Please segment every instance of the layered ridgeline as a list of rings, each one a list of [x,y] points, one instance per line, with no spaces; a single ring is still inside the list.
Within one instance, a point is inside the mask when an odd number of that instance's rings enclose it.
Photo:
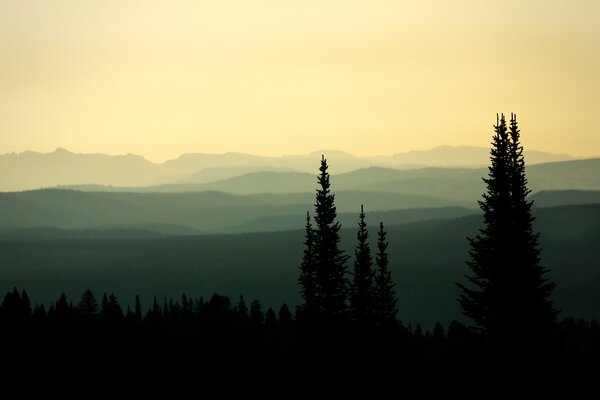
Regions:
[[[250,298],[262,298],[268,305],[298,304],[297,270],[302,254],[302,242],[306,211],[313,209],[316,178],[312,159],[309,174],[291,165],[272,164],[265,166],[253,159],[243,168],[232,154],[232,163],[197,171],[196,155],[176,161],[187,165],[189,176],[174,170],[166,185],[129,188],[78,185],[78,190],[54,189],[0,193],[0,282],[11,287],[0,287],[6,292],[16,285],[44,303],[55,299],[62,290],[75,299],[89,286],[96,294],[110,289],[125,301],[139,293],[147,303],[154,296],[178,297],[182,292],[207,296],[216,291],[233,297],[243,293]],[[482,222],[476,202],[484,191],[485,168],[434,167],[402,169],[379,166],[340,172],[357,166],[355,158],[338,154],[341,166],[332,176],[345,250],[351,254],[360,203],[365,205],[367,223],[372,230],[383,220],[389,232],[390,258],[399,297],[399,317],[402,321],[429,323],[459,318],[458,291],[454,285],[466,272],[467,237],[473,237]],[[600,302],[597,272],[600,232],[600,158],[529,165],[527,173],[535,202],[536,228],[540,230],[545,263],[558,285],[554,296],[566,315],[599,318],[597,306]],[[105,167],[97,180],[80,179],[79,183],[134,185],[127,166],[107,168],[113,163],[99,155],[97,162]],[[17,177],[24,171],[2,168],[1,174]],[[148,165],[144,159],[135,160],[141,172]],[[78,163],[64,165],[77,173]],[[232,175],[221,180],[224,171]],[[127,164],[129,155],[119,162]]]
[[[125,306],[140,294],[145,306],[150,304],[153,296],[178,298],[183,291],[189,295],[209,297],[214,291],[235,298],[242,292],[247,298],[260,298],[266,306],[279,307],[284,301],[292,307],[299,303],[299,290],[297,285],[298,267],[302,258],[304,232],[301,227],[306,214],[300,216],[298,230],[292,231],[243,234],[148,238],[90,237],[89,233],[68,231],[62,236],[50,231],[44,238],[34,232],[17,238],[0,237],[0,291],[7,292],[14,286],[26,288],[31,297],[48,305],[64,290],[70,298],[79,298],[88,287],[96,293],[113,290]],[[436,321],[446,322],[460,318],[460,307],[456,301],[459,291],[453,282],[462,280],[467,268],[464,260],[469,246],[465,238],[475,235],[481,226],[481,215],[403,224],[392,224],[389,219],[385,219],[388,232],[390,263],[398,297],[399,318],[408,324],[419,322],[428,327]],[[600,318],[600,283],[598,276],[600,229],[600,205],[578,205],[535,209],[536,227],[540,232],[544,266],[551,270],[550,278],[557,283],[554,295],[563,312],[562,316]],[[342,225],[342,242],[347,253],[352,254],[355,242],[358,213],[354,213],[353,222]],[[379,219],[367,209],[366,221],[370,230],[375,232]]]
[[[13,153],[0,155],[0,191],[26,190],[61,185],[92,185],[136,187],[152,186],[168,184],[167,188],[152,188],[152,190],[190,190],[190,185],[195,186],[261,171],[274,172],[311,172],[324,152],[332,164],[332,173],[337,174],[375,166],[389,168],[411,169],[426,167],[485,167],[490,159],[487,148],[442,146],[428,151],[416,151],[381,157],[359,157],[346,153],[328,150],[304,155],[268,157],[236,153],[214,154],[185,154],[176,159],[157,164],[135,155],[110,156],[103,154],[76,154],[62,149],[46,154],[33,152]],[[527,155],[529,164],[573,160],[571,156],[564,154],[553,154],[531,151]],[[301,182],[293,181],[296,187],[301,187]]]
[[[146,231],[161,234],[235,233],[295,229],[302,226],[305,212],[313,207],[316,178],[312,173],[261,171],[211,183],[195,185],[170,185],[139,188],[122,188],[95,186],[78,186],[71,189],[51,189],[20,192],[0,193],[0,231],[41,227],[65,229]],[[477,202],[484,190],[483,176],[487,173],[486,169],[427,168],[407,170],[373,167],[331,176],[336,189],[336,201],[343,225],[354,224],[354,217],[360,204],[365,204],[375,221],[380,219],[392,224],[462,216],[477,212]],[[533,165],[527,168],[529,186],[533,189],[536,206],[551,206],[600,203],[600,159],[592,159]]]

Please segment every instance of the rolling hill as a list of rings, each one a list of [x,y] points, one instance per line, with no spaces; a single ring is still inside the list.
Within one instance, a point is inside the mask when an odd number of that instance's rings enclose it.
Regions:
[[[0,193],[0,229],[16,229],[39,227],[51,227],[63,229],[107,230],[116,229],[146,230],[161,233],[177,233],[185,234],[196,233],[239,232],[301,228],[306,211],[313,209],[314,193],[238,195],[217,192],[165,193],[112,193],[49,189],[24,192]],[[365,204],[367,211],[372,212],[396,209],[424,209],[413,215],[425,219],[428,212],[434,217],[442,215],[455,216],[469,213],[456,202],[429,197],[375,192],[342,191],[337,194],[338,211],[350,213],[352,224],[361,204]],[[431,209],[439,207],[452,207],[448,211]]]

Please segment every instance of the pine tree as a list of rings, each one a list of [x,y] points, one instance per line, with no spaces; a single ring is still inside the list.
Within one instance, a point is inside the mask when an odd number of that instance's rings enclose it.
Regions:
[[[269,307],[266,312],[264,317],[264,321],[265,327],[269,328],[273,328],[277,326],[277,319],[276,315],[274,311],[271,307]]]
[[[288,306],[284,303],[280,308],[278,314],[278,319],[279,323],[283,326],[287,326],[291,324],[292,322],[292,316]]]
[[[550,271],[541,265],[541,249],[539,243],[539,233],[534,232],[533,225],[535,218],[532,214],[533,201],[526,200],[531,191],[527,186],[523,148],[520,142],[520,132],[515,114],[511,114],[511,118],[509,127],[510,141],[511,185],[511,199],[513,210],[513,225],[514,237],[513,250],[515,262],[513,268],[519,272],[521,278],[514,284],[518,286],[512,289],[518,294],[512,298],[519,302],[513,306],[521,311],[516,321],[527,333],[532,334],[534,339],[538,336],[546,333],[555,326],[558,311],[554,309],[552,301],[550,300],[555,284],[544,276]]]
[[[244,323],[248,322],[249,318],[248,309],[244,298],[243,295],[241,295],[238,303],[235,309],[237,317],[239,321],[239,322]]]
[[[534,219],[531,213],[532,203],[525,199],[528,193],[524,159],[516,117],[511,117],[510,132],[507,127],[504,114],[497,121],[493,138],[488,179],[484,178],[487,190],[479,204],[483,211],[484,226],[476,237],[469,239],[470,246],[468,266],[471,270],[471,275],[466,276],[470,287],[458,284],[462,291],[459,300],[465,315],[473,320],[473,330],[480,333],[496,346],[507,348],[523,341],[525,336],[540,337],[549,331],[555,323],[556,313],[549,298],[554,285],[543,276],[548,271],[540,265],[540,251],[537,234],[533,232],[532,224]]]
[[[386,237],[387,233],[385,230],[383,222],[380,222],[378,231],[377,250],[375,262],[376,268],[374,279],[374,313],[377,326],[384,327],[391,327],[397,325],[397,301],[393,282],[391,276],[391,271],[389,265],[389,256],[387,252],[388,242]]]
[[[138,294],[135,297],[135,307],[134,318],[136,322],[141,322],[142,320],[142,311],[140,299]]]
[[[90,289],[87,289],[83,294],[77,306],[77,311],[86,319],[92,318],[96,316],[98,307],[97,301],[96,301],[95,297]]]
[[[304,249],[302,262],[300,268],[300,275],[298,281],[301,287],[301,294],[303,301],[299,309],[305,316],[310,317],[315,311],[316,300],[315,298],[317,294],[315,284],[315,267],[315,234],[312,226],[309,212],[307,211],[306,217]]]
[[[21,300],[20,311],[22,318],[27,319],[31,317],[32,311],[31,303],[28,295],[26,291],[24,290],[23,289],[21,296]]]
[[[249,316],[250,323],[254,325],[262,325],[264,322],[264,318],[265,318],[264,314],[262,310],[262,306],[259,300],[253,300],[251,303],[250,307]]]
[[[107,292],[104,292],[101,300],[100,313],[101,315],[104,320],[108,320],[110,317],[110,307],[108,297],[106,293]]]
[[[316,227],[314,232],[315,256],[315,311],[324,321],[333,322],[339,321],[345,314],[347,307],[347,284],[346,273],[348,256],[340,248],[340,223],[336,220],[337,212],[334,203],[335,195],[330,192],[330,179],[326,160],[323,155],[321,162],[320,173],[318,180],[319,187],[316,192],[315,213],[315,221]]]
[[[353,320],[357,325],[363,327],[368,326],[373,319],[374,307],[373,263],[368,240],[368,234],[363,205],[361,205],[361,211],[359,217],[359,228],[357,234],[357,244],[355,250],[354,270],[352,276],[352,281],[350,285],[350,313]]]
[[[64,291],[60,296],[56,304],[55,309],[55,316],[56,320],[63,322],[70,320],[72,313],[72,308],[68,301]]]

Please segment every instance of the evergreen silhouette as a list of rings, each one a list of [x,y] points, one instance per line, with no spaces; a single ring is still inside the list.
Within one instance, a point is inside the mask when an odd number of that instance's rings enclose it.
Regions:
[[[525,334],[538,335],[548,332],[554,324],[557,312],[553,309],[550,297],[554,285],[543,276],[548,271],[540,265],[540,251],[537,234],[533,232],[532,224],[534,219],[531,213],[532,202],[525,199],[528,193],[523,150],[519,140],[519,133],[515,115],[511,117],[510,133],[503,114],[495,126],[488,178],[484,178],[487,190],[479,204],[483,212],[485,226],[476,237],[468,239],[471,246],[469,266],[472,272],[467,278],[473,289],[459,283],[462,293],[459,299],[465,315],[474,321],[474,329],[494,341],[517,340],[512,336]],[[517,333],[516,325],[521,332]]]
[[[280,308],[278,312],[278,319],[279,323],[283,326],[287,326],[291,324],[292,322],[292,316],[289,307],[284,303]]]
[[[300,275],[298,281],[300,285],[301,295],[303,302],[299,307],[300,312],[309,317],[314,313],[316,305],[316,295],[317,295],[316,280],[315,234],[312,226],[309,212],[307,211],[306,217],[304,249],[302,261],[300,267]]]
[[[497,119],[492,145],[489,175],[484,180],[488,189],[479,204],[483,212],[484,226],[476,237],[469,239],[470,247],[468,264],[472,273],[466,276],[469,286],[458,284],[462,291],[459,300],[464,314],[473,321],[472,330],[483,338],[486,367],[482,369],[482,384],[486,391],[494,390],[500,397],[519,386],[526,394],[537,393],[546,385],[541,384],[549,363],[542,361],[553,354],[546,343],[555,326],[557,313],[550,298],[554,284],[545,277],[547,270],[541,266],[538,236],[533,230],[532,202],[526,198],[529,192],[525,175],[525,165],[516,116],[512,115],[509,130],[504,115]]]
[[[112,292],[109,297],[106,293],[104,293],[101,301],[100,312],[101,317],[106,321],[119,321],[124,319],[124,314],[122,309],[118,301],[116,296]]]
[[[378,231],[377,250],[375,261],[376,267],[374,277],[374,311],[376,325],[382,327],[391,327],[397,324],[397,301],[393,282],[391,276],[391,271],[389,265],[389,256],[387,252],[388,243],[387,238],[387,233],[382,222],[380,222]]]
[[[0,308],[0,316],[11,322],[22,322],[28,319],[32,315],[32,310],[29,298],[25,290],[20,295],[19,293],[16,287],[14,287],[12,292],[7,292]]]
[[[96,300],[91,290],[87,289],[83,294],[77,306],[77,310],[83,317],[88,319],[97,316],[98,305]]]
[[[314,310],[324,321],[333,322],[339,321],[345,314],[347,310],[347,294],[348,288],[346,274],[348,257],[340,247],[340,224],[337,220],[337,211],[334,203],[335,195],[330,192],[330,178],[326,158],[322,156],[318,183],[319,187],[316,192],[315,212],[314,249],[315,264],[314,283],[315,289],[314,304]]]
[[[135,298],[135,305],[134,318],[136,322],[141,322],[142,320],[142,310],[139,295],[136,295]]]
[[[368,241],[368,234],[363,205],[361,205],[361,211],[359,217],[359,228],[357,234],[357,244],[355,250],[354,268],[350,288],[350,303],[349,301],[350,314],[354,322],[359,326],[364,327],[368,325],[373,321],[374,307],[374,285],[373,262]]]
[[[251,302],[249,314],[250,323],[257,326],[263,324],[265,319],[265,316],[262,310],[262,306],[259,300],[254,300]]]
[[[63,292],[60,296],[54,308],[54,316],[58,322],[63,322],[70,321],[72,314],[72,308],[70,304],[67,299],[66,294]]]
[[[265,327],[270,328],[274,328],[277,324],[277,319],[276,315],[274,311],[271,307],[269,307],[266,312],[264,316],[264,323]]]
[[[240,322],[244,323],[248,321],[249,319],[249,315],[247,306],[244,298],[242,294],[239,299],[238,303],[235,309],[238,318]]]

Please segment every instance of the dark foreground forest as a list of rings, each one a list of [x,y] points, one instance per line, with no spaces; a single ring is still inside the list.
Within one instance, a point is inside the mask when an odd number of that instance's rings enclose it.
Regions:
[[[52,307],[30,307],[26,293],[12,292],[5,296],[0,315],[3,362],[0,389],[2,398],[111,398],[151,396],[217,399],[239,397],[307,399],[320,398],[491,398],[495,388],[486,386],[484,374],[486,362],[483,342],[463,325],[455,322],[445,327],[437,324],[431,332],[425,332],[418,326],[397,326],[360,332],[349,325],[334,329],[318,328],[294,319],[288,308],[262,310],[258,302],[232,301],[216,294],[207,300],[186,298],[158,302],[147,309],[138,308],[123,312],[116,298],[109,296],[98,305],[89,291],[75,302],[62,296]],[[600,326],[594,321],[566,319],[559,323],[549,340],[551,350],[531,373],[531,378],[540,378],[539,392],[563,393],[571,398],[595,389],[600,351]],[[514,387],[515,395],[522,391]]]
[[[463,399],[573,397],[594,392],[600,357],[600,328],[597,322],[558,317],[560,305],[553,302],[554,282],[549,278],[534,222],[516,116],[512,115],[508,125],[503,115],[496,122],[488,177],[484,179],[487,189],[479,203],[485,225],[475,237],[469,238],[468,273],[457,286],[460,290],[458,302],[469,323],[438,324],[425,333],[420,325],[408,326],[397,319],[397,289],[391,276],[387,234],[383,221],[378,224],[376,249],[371,251],[364,209],[360,212],[353,258],[342,249],[340,231],[326,160],[322,157],[313,217],[307,212],[303,256],[297,279],[303,302],[292,310],[285,304],[277,310],[263,308],[259,300],[234,299],[217,294],[209,298],[156,299],[145,309],[137,296],[133,307],[124,311],[115,295],[104,293],[99,301],[89,289],[78,299],[70,299],[64,294],[49,306],[33,305],[26,292],[16,289],[6,294],[0,308],[0,342],[3,346],[2,398],[60,398],[153,397],[334,399],[371,398],[459,398]]]

